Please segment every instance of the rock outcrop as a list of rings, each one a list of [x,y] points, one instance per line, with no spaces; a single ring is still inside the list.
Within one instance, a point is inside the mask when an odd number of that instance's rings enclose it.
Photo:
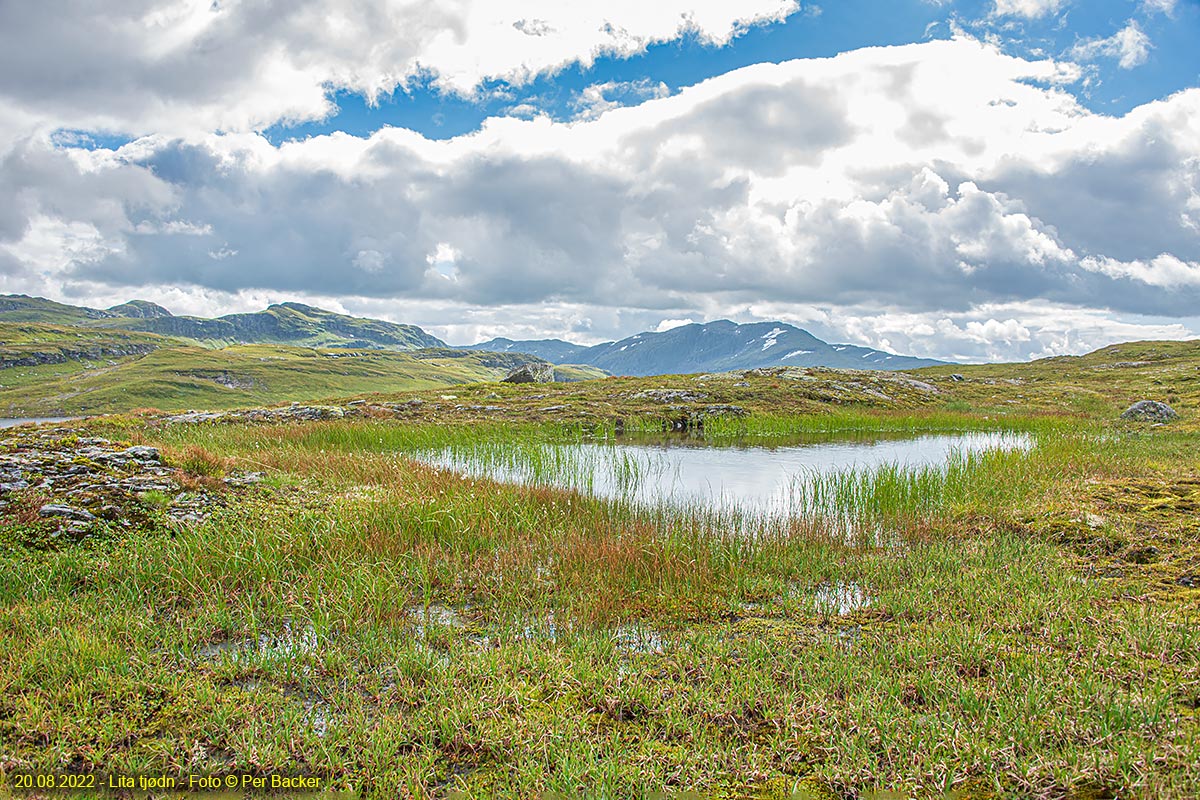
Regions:
[[[502,381],[508,383],[552,383],[554,379],[554,365],[544,362],[531,362],[512,369]]]
[[[1133,404],[1121,414],[1121,418],[1128,420],[1165,423],[1177,419],[1178,415],[1168,404],[1151,400],[1142,400]]]
[[[36,519],[49,530],[50,540],[59,541],[85,536],[100,530],[133,530],[167,521],[186,523],[204,519],[212,508],[225,502],[223,494],[261,481],[261,474],[234,472],[212,487],[187,478],[180,470],[165,462],[157,448],[140,445],[125,447],[103,438],[83,436],[75,428],[7,429],[0,441],[0,518],[12,516],[20,520]]]
[[[260,408],[230,411],[188,411],[167,416],[162,421],[171,424],[181,424],[245,422],[255,422],[278,423],[340,419],[348,415],[347,409],[337,406],[291,404],[293,405],[277,408]]]
[[[45,364],[65,363],[69,361],[86,360],[95,361],[145,355],[157,349],[160,345],[152,344],[130,344],[116,346],[108,346],[102,345],[79,348],[63,348],[58,350],[27,352],[0,357],[0,370],[16,367],[30,367]]]

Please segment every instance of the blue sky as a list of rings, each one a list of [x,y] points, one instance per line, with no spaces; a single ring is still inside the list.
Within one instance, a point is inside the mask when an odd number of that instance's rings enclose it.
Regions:
[[[495,79],[479,87],[476,98],[441,91],[427,78],[379,97],[373,106],[364,95],[344,89],[329,92],[339,111],[325,120],[273,125],[263,133],[274,143],[340,131],[363,137],[385,126],[408,128],[438,140],[474,132],[487,117],[541,112],[557,120],[569,120],[580,114],[580,97],[587,87],[602,84],[634,84],[631,90],[611,92],[608,98],[634,105],[646,97],[635,89],[640,82],[654,88],[662,83],[671,92],[746,65],[802,58],[822,58],[865,47],[896,45],[952,36],[952,24],[981,37],[995,36],[1005,51],[1021,56],[1072,59],[1072,49],[1081,42],[1114,36],[1133,20],[1153,44],[1145,63],[1123,69],[1114,57],[1089,60],[1087,84],[1075,88],[1080,103],[1099,113],[1122,114],[1139,105],[1200,84],[1200,1],[1180,0],[1170,15],[1130,0],[1089,0],[1066,5],[1060,13],[1031,18],[1013,17],[995,18],[992,0],[893,0],[837,0],[803,7],[783,21],[756,25],[724,47],[709,45],[692,36],[649,46],[642,54],[629,57],[600,57],[586,69],[577,64],[519,86]],[[105,147],[115,140],[101,136],[97,142]]]

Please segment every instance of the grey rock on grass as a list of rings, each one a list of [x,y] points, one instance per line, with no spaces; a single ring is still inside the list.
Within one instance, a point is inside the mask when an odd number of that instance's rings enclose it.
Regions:
[[[72,520],[81,521],[85,522],[94,520],[95,516],[88,511],[61,504],[47,504],[40,507],[39,511],[39,515],[43,517],[60,517]]]
[[[1139,421],[1160,422],[1168,422],[1178,418],[1178,414],[1168,405],[1161,402],[1149,400],[1142,400],[1133,404],[1120,415],[1122,419]]]
[[[515,368],[508,373],[502,382],[511,383],[550,383],[554,381],[554,370],[553,365],[546,363],[530,363]]]

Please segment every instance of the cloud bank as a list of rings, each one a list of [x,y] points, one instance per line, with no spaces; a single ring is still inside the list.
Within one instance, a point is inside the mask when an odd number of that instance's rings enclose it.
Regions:
[[[686,30],[721,42],[749,23],[793,12],[793,3],[691,4],[622,7],[605,21],[536,4],[441,4],[399,42],[372,41],[379,14],[408,15],[411,4],[334,14],[322,3],[297,4],[289,13],[255,16],[258,5],[221,2],[202,14],[190,3],[158,9],[131,3],[135,29],[117,26],[75,66],[102,70],[93,80],[120,95],[121,78],[151,62],[162,68],[159,81],[137,81],[125,103],[79,97],[57,85],[37,102],[38,88],[0,80],[10,120],[0,165],[0,289],[97,303],[142,295],[182,312],[213,313],[295,298],[428,326],[457,342],[500,333],[597,341],[685,319],[786,319],[829,337],[944,358],[1025,358],[1128,338],[1189,335],[1200,305],[1200,90],[1189,90],[1115,118],[1087,111],[1069,91],[1082,72],[1072,63],[1015,58],[969,36],[739,69],[667,96],[652,86],[636,87],[646,102],[618,108],[599,90],[577,121],[494,117],[475,134],[437,142],[408,130],[387,127],[366,138],[337,134],[274,146],[252,130],[270,120],[323,113],[329,81],[371,92],[428,68],[452,91],[472,92],[484,76],[524,76],[613,48],[635,49]],[[65,147],[52,126],[156,131],[116,150]],[[185,86],[187,76],[228,55],[227,14],[259,45],[200,84]],[[315,22],[332,33],[285,51],[272,46]],[[1029,16],[1056,4],[1016,1],[996,10]],[[38,34],[58,41],[84,35],[82,21]],[[0,61],[41,63],[29,50],[14,55],[0,40]],[[144,42],[147,28],[158,31],[153,47],[123,52],[121,42]],[[23,10],[6,3],[0,30]],[[496,50],[470,48],[494,35]],[[39,80],[69,82],[51,70]]]
[[[722,45],[752,25],[783,19],[800,8],[796,0],[742,0],[736,4],[711,0],[608,0],[603,4],[554,0],[383,0],[379,2],[214,0],[210,3],[191,0],[47,0],[0,3],[0,95],[11,113],[0,134],[45,126],[139,134],[258,130],[278,122],[320,119],[334,111],[329,92],[343,88],[372,98],[426,79],[441,90],[469,95],[488,79],[520,83],[573,64],[587,65],[600,55],[632,56],[652,44],[690,35],[713,45]]]

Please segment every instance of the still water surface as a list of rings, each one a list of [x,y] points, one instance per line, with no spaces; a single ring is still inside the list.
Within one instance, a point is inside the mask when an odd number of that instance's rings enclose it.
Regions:
[[[79,417],[45,417],[39,418],[35,417],[33,418],[0,418],[0,429],[14,427],[27,424],[52,423],[65,422],[81,418]]]
[[[627,439],[613,443],[546,445],[503,452],[494,447],[456,449],[418,455],[420,460],[477,477],[486,477],[508,482],[572,488],[601,497],[623,499],[639,504],[700,505],[717,509],[735,508],[773,512],[796,511],[796,498],[806,484],[821,475],[848,470],[867,470],[893,465],[905,468],[943,468],[956,456],[992,450],[1027,449],[1032,440],[1025,434],[992,432],[909,436],[807,437],[772,446],[760,444],[715,446],[691,438]]]

